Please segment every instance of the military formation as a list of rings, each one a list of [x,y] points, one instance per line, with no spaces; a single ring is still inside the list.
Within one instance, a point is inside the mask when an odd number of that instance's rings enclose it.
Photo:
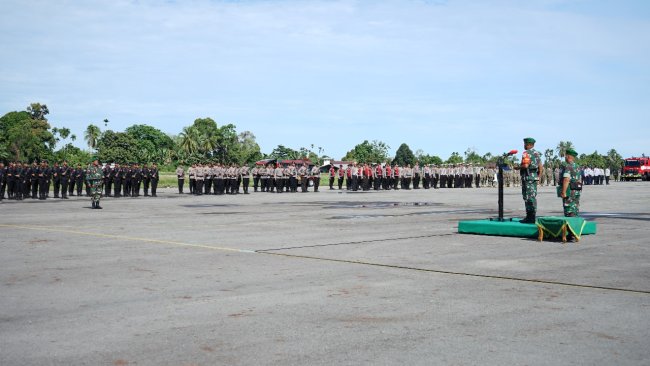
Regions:
[[[343,189],[344,184],[347,190],[391,190],[407,189],[472,188],[497,187],[497,169],[493,166],[482,166],[471,164],[416,165],[412,167],[409,165],[403,166],[387,164],[352,164],[346,167],[340,165],[329,169],[329,181],[330,189]],[[522,182],[521,169],[508,169],[503,173],[504,187],[520,187]],[[551,169],[540,178],[540,185],[556,185],[557,180],[553,179]]]
[[[149,166],[145,164],[141,166],[138,164],[130,164],[122,165],[117,163],[112,165],[107,164],[102,168],[103,178],[103,195],[109,197],[121,198],[122,197],[139,197],[143,191],[145,197],[157,197],[157,189],[160,178],[160,173],[157,164],[154,163]]]
[[[467,164],[456,164],[400,166],[396,164],[361,164],[353,163],[348,165],[331,166],[328,172],[329,189],[344,189],[349,191],[472,188],[497,187],[497,168]],[[287,165],[277,164],[257,165],[253,167],[214,163],[210,164],[195,164],[187,168],[180,166],[176,169],[178,193],[184,193],[187,185],[190,194],[201,195],[248,194],[250,189],[254,192],[319,192],[321,172],[318,166],[292,163]],[[87,181],[89,166],[84,168],[80,165],[71,167],[65,162],[51,166],[45,161],[40,164],[29,164],[12,163],[6,167],[0,162],[0,199],[6,197],[18,200],[26,198],[47,199],[52,191],[54,198],[66,199],[71,196],[91,195],[91,186]],[[103,164],[102,173],[102,196],[114,198],[148,196],[157,197],[157,189],[161,174],[156,164],[115,164]],[[521,169],[504,170],[504,187],[521,187],[523,182]],[[558,184],[560,171],[558,167],[553,177],[553,169],[543,169],[544,174],[539,174],[538,185]]]
[[[149,166],[110,164],[101,165],[95,156],[87,168],[69,166],[66,161],[52,166],[46,161],[31,164],[11,163],[7,166],[0,162],[0,201],[6,197],[12,200],[34,199],[47,200],[52,189],[54,198],[66,199],[70,196],[81,196],[84,186],[86,195],[91,198],[93,208],[101,209],[99,204],[101,197],[140,197],[141,188],[145,196],[156,197],[160,173],[155,163]],[[428,165],[366,164],[331,165],[328,172],[329,188],[342,190],[344,185],[348,191],[472,188],[495,187],[497,183],[497,168],[464,164]],[[318,192],[321,179],[320,167],[306,164],[277,164],[257,165],[253,167],[214,163],[210,164],[194,164],[186,170],[180,165],[176,170],[179,194],[184,193],[186,175],[189,182],[189,193],[195,195],[223,195],[248,194],[252,182],[253,192],[308,192],[311,186],[314,192]],[[577,216],[579,212],[579,201],[585,171],[575,163],[576,151],[571,149],[567,151],[565,164],[555,169],[544,169],[540,154],[534,147],[536,141],[532,138],[525,138],[521,164],[515,169],[507,169],[503,174],[504,186],[521,186],[526,215],[521,223],[534,223],[536,219],[538,185],[559,185],[558,196],[562,197],[565,216]]]
[[[11,200],[37,199],[42,200],[50,199],[50,194],[56,199],[67,199],[71,196],[96,196],[97,188],[101,189],[102,196],[123,197],[139,197],[142,188],[145,196],[156,197],[159,178],[159,171],[156,164],[141,167],[137,164],[127,165],[122,166],[118,164],[111,165],[107,164],[102,168],[101,163],[95,166],[94,161],[84,168],[80,163],[75,167],[69,166],[67,162],[49,164],[46,160],[40,163],[10,163],[6,166],[0,161],[0,200],[7,198]],[[98,166],[99,172],[95,171]]]
[[[50,189],[52,187],[54,198],[68,199],[68,196],[82,195],[85,182],[86,173],[86,169],[79,165],[75,167],[68,166],[67,162],[55,163],[51,167],[47,161],[42,161],[40,164],[35,162],[31,164],[14,162],[10,163],[6,166],[0,162],[0,200],[4,199],[6,194],[6,198],[13,200],[35,199],[44,200],[48,198],[50,194]]]
[[[188,168],[186,172],[184,167],[180,166],[176,169],[179,195],[184,193],[186,177],[189,182],[189,194],[204,195],[212,194],[216,195],[233,194],[240,194],[240,188],[243,194],[249,194],[249,189],[252,181],[253,192],[272,192],[276,193],[289,192],[298,192],[299,186],[301,192],[307,192],[311,186],[314,192],[318,192],[321,175],[319,167],[293,163],[289,165],[274,164],[262,165],[251,168],[234,164],[228,165],[216,164],[195,164]]]

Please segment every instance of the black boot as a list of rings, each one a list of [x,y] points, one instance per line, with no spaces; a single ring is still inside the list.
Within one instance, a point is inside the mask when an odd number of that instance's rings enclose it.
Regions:
[[[534,224],[536,221],[536,216],[534,212],[527,212],[526,217],[522,220],[520,220],[520,223]]]
[[[96,204],[95,201],[91,201],[92,203],[92,209],[95,209],[96,208]]]

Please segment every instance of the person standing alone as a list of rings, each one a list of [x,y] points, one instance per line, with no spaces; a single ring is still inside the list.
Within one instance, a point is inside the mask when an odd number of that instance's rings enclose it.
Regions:
[[[535,223],[536,219],[536,215],[537,203],[536,199],[537,193],[537,186],[539,178],[543,173],[543,168],[541,162],[541,154],[534,149],[535,139],[530,137],[524,138],[524,147],[525,151],[523,152],[521,166],[520,165],[521,177],[522,194],[525,205],[526,217],[519,222],[523,223]]]

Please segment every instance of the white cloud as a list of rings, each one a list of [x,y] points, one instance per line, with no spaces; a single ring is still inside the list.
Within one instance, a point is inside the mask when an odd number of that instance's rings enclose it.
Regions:
[[[0,13],[0,41],[9,56],[0,58],[0,109],[3,112],[21,108],[34,100],[47,101],[55,118],[79,133],[90,122],[111,114],[115,129],[146,121],[174,134],[198,116],[213,116],[217,121],[234,122],[241,130],[253,130],[265,152],[279,144],[290,146],[320,138],[332,145],[325,148],[337,157],[372,134],[387,140],[395,149],[402,141],[423,147],[428,153],[446,155],[470,146],[485,152],[501,146],[496,140],[520,138],[522,121],[532,121],[540,126],[538,132],[553,131],[569,119],[578,135],[594,124],[606,124],[612,116],[625,115],[630,126],[647,130],[645,119],[648,114],[649,17],[606,17],[581,10],[587,5],[572,1],[4,1]],[[590,131],[593,146],[613,146],[616,142]],[[310,121],[321,128],[291,130],[291,137],[277,132]],[[448,134],[448,139],[431,138],[425,134]],[[428,152],[427,141],[437,140]]]

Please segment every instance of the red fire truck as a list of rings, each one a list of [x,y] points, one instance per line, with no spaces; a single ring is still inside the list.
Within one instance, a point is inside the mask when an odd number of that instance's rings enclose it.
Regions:
[[[650,181],[650,157],[633,157],[625,159],[622,176],[621,178],[626,181],[633,180],[641,179],[646,181]]]

